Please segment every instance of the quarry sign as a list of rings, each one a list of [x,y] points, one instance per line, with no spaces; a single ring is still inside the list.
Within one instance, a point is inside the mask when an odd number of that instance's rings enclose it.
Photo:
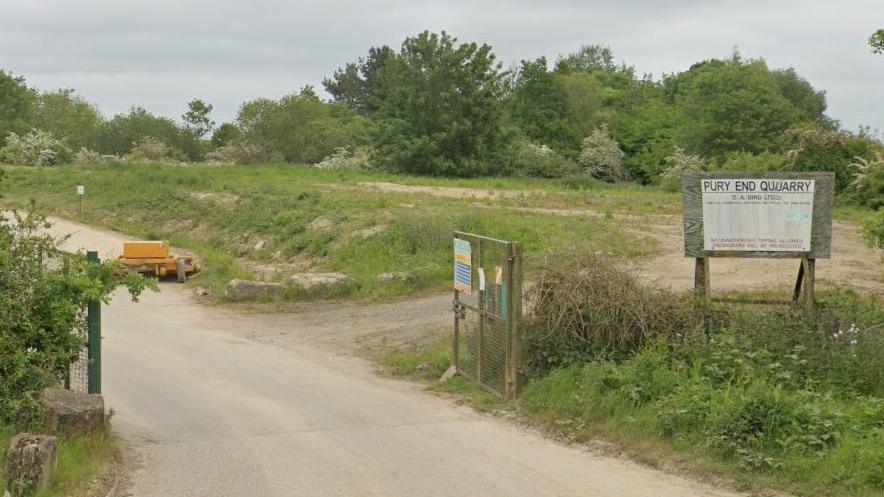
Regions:
[[[688,174],[682,178],[684,219],[684,242],[685,256],[695,258],[695,288],[708,298],[710,285],[709,260],[716,257],[767,258],[793,258],[802,259],[792,301],[797,301],[801,293],[810,305],[813,300],[813,286],[816,258],[830,258],[834,185],[834,173],[828,172],[787,173],[773,172],[721,172]]]
[[[704,233],[704,249],[708,251],[726,250],[743,251],[792,251],[809,252],[811,245],[811,233],[815,179],[756,179],[740,178],[736,179],[702,179],[701,187]]]
[[[769,173],[738,172],[693,174],[683,177],[684,209],[684,239],[685,255],[689,257],[773,257],[818,259],[830,257],[833,201],[834,173]]]

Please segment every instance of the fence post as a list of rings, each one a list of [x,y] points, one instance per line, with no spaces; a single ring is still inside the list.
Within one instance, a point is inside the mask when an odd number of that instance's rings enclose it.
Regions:
[[[507,394],[512,398],[518,397],[521,387],[520,376],[522,369],[522,328],[521,324],[522,312],[522,245],[517,242],[511,242],[508,248],[508,263],[510,270],[508,277],[507,316],[510,345],[509,372],[510,382],[510,390]]]
[[[101,394],[101,309],[99,301],[89,301],[87,311],[87,329],[88,333],[87,337],[88,363],[88,394]],[[87,261],[91,264],[99,264],[98,253],[95,251],[87,251]]]

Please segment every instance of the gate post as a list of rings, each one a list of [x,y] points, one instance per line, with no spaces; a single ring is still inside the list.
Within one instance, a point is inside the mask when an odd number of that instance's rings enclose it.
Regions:
[[[512,399],[518,396],[520,388],[519,376],[521,369],[521,354],[522,350],[521,337],[522,282],[521,267],[522,248],[520,243],[512,242],[507,245],[507,259],[506,306],[507,310],[505,318],[507,323],[508,356],[506,363],[506,397]]]
[[[89,301],[87,311],[87,326],[88,336],[87,340],[88,360],[88,394],[101,394],[101,307],[99,301]],[[87,251],[87,261],[91,264],[98,264],[99,260],[97,251]]]

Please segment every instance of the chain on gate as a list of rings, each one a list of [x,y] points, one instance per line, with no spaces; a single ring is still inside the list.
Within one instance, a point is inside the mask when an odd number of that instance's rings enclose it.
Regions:
[[[521,349],[520,330],[522,307],[522,253],[520,244],[456,231],[454,235],[455,253],[455,284],[454,299],[455,329],[453,347],[453,357],[458,373],[473,380],[481,386],[500,397],[511,398],[517,394],[519,387],[519,369]]]

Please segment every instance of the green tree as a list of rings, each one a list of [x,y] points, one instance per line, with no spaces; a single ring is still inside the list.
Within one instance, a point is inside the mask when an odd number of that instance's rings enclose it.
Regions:
[[[603,71],[610,72],[615,71],[617,67],[614,62],[614,54],[612,49],[607,46],[589,44],[591,45],[583,45],[575,52],[563,57],[559,58],[556,63],[556,71],[561,73],[576,72],[586,72]]]
[[[359,145],[365,142],[365,120],[352,109],[344,104],[323,102],[316,94],[312,87],[306,86],[299,93],[286,96],[277,101],[266,99],[260,99],[243,104],[237,117],[237,123],[245,143],[281,154],[286,161],[296,163],[317,163],[338,148]]]
[[[71,149],[76,150],[82,147],[91,148],[95,147],[96,133],[103,120],[99,110],[93,104],[74,94],[74,89],[61,89],[56,91],[50,91],[39,94],[34,111],[32,122],[33,127],[42,130],[51,132],[56,138],[63,139]]]
[[[194,99],[188,103],[188,109],[182,117],[186,129],[190,131],[196,139],[202,139],[207,133],[211,131],[215,124],[210,118],[210,114],[213,110],[213,106],[204,102],[199,99]]]
[[[534,61],[522,61],[515,80],[514,89],[509,100],[508,108],[510,120],[533,142],[550,146],[556,152],[565,156],[575,157],[580,148],[581,135],[578,124],[572,110],[568,94],[552,72],[548,71],[546,58],[542,57]]]
[[[882,28],[873,33],[869,39],[869,44],[873,52],[877,54],[884,54],[884,28]]]
[[[133,107],[128,113],[117,115],[105,122],[99,127],[96,137],[96,150],[105,154],[126,155],[139,143],[143,142],[145,138],[152,137],[169,146],[184,152],[190,161],[200,161],[203,157],[203,150],[199,142],[192,133],[179,127],[173,120],[164,117],[156,116],[141,107]]]
[[[0,146],[4,145],[6,137],[10,132],[23,133],[29,129],[33,110],[36,100],[36,92],[27,87],[24,78],[14,76],[0,69]]]
[[[710,60],[696,64],[688,71],[665,79],[665,88],[679,114],[681,140],[687,149],[717,161],[721,161],[728,152],[741,151],[755,153],[783,150],[783,132],[805,121],[822,119],[822,95],[813,91],[792,73],[786,72],[779,75],[769,69],[764,60],[744,60],[736,55],[728,60]]]
[[[355,63],[349,63],[336,71],[332,78],[323,79],[323,86],[332,96],[335,101],[349,105],[363,115],[373,115],[378,109],[381,101],[385,98],[380,77],[388,62],[396,57],[394,50],[387,46],[370,48],[366,58],[361,58]]]
[[[221,124],[213,133],[211,139],[212,144],[216,147],[219,147],[232,144],[240,138],[241,132],[239,128],[233,123],[226,122]]]
[[[406,39],[399,53],[388,60],[378,75],[381,94],[373,139],[379,166],[411,173],[456,176],[466,176],[487,173],[498,150],[506,147],[501,127],[504,76],[490,46],[473,43],[458,43],[457,39],[444,32],[437,34],[426,31],[416,36]]]

